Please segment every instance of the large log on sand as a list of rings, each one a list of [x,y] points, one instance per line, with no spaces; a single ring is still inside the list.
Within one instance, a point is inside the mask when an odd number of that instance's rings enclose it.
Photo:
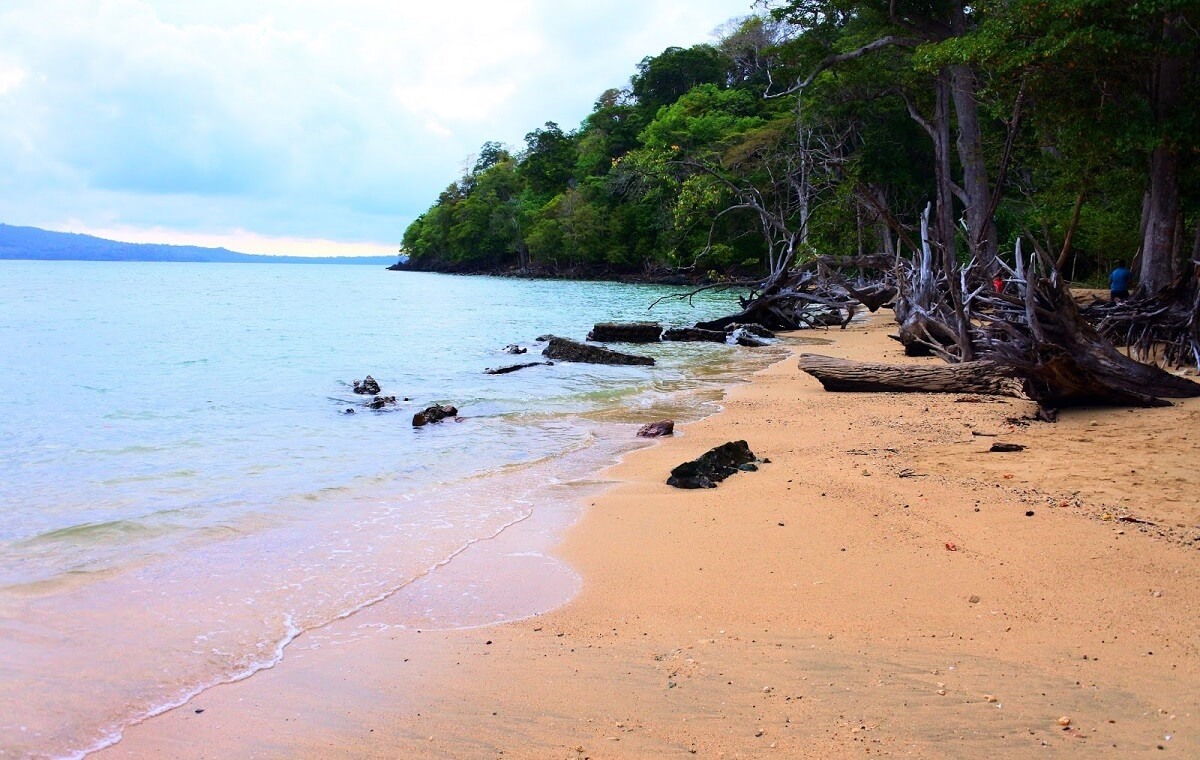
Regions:
[[[663,331],[662,325],[654,322],[630,322],[626,323],[596,323],[587,336],[587,340],[601,342],[616,342],[645,343],[658,342]]]
[[[978,361],[955,364],[927,364],[897,365],[854,361],[816,354],[801,354],[799,368],[815,377],[828,392],[912,392],[971,393],[995,395],[1020,396],[1020,383],[1008,374],[998,365],[989,361]]]

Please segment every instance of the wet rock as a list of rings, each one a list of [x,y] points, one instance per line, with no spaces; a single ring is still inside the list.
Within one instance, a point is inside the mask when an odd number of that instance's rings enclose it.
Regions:
[[[380,393],[381,389],[378,383],[372,376],[368,375],[363,381],[354,380],[353,385],[353,392],[362,395],[375,395]]]
[[[414,427],[418,427],[442,421],[443,419],[455,417],[458,413],[456,407],[449,405],[433,405],[414,415],[412,423]]]
[[[654,322],[630,322],[626,323],[596,323],[586,338],[590,341],[607,342],[646,343],[658,342],[663,331],[662,325]]]
[[[741,329],[757,337],[768,339],[776,338],[776,334],[767,328],[757,323],[732,323],[726,328],[726,332],[732,332],[736,330]]]
[[[662,341],[680,341],[725,343],[727,336],[725,332],[691,327],[674,327],[666,330],[662,335]]]
[[[518,345],[514,344],[509,344],[504,348],[504,352],[510,354],[514,355],[518,355],[527,353],[527,349]]]
[[[355,410],[352,408],[347,408],[344,410],[344,414],[355,414]]]
[[[738,345],[749,347],[764,347],[770,345],[768,341],[751,333],[744,328],[739,328],[729,333],[729,338]]]
[[[491,368],[485,369],[485,374],[492,375],[497,375],[506,374],[530,367],[539,366],[553,366],[554,362],[550,361],[544,362],[531,362],[523,363],[497,368]]]
[[[364,406],[371,409],[378,410],[382,409],[388,406],[394,406],[397,402],[396,397],[392,396],[375,396],[372,400],[365,403]]]
[[[673,430],[674,424],[672,420],[664,420],[643,425],[636,434],[640,437],[656,437],[673,435]]]
[[[691,489],[716,487],[716,483],[739,471],[742,465],[753,463],[755,458],[746,441],[742,440],[723,444],[710,450],[697,459],[681,464],[672,470],[667,484],[678,488]]]
[[[995,442],[988,451],[1001,453],[1010,452],[1016,452],[1023,451],[1027,446],[1015,443]]]
[[[616,352],[601,346],[593,346],[565,338],[555,337],[550,337],[548,346],[542,352],[547,358],[564,361],[616,365],[655,365],[654,358]]]

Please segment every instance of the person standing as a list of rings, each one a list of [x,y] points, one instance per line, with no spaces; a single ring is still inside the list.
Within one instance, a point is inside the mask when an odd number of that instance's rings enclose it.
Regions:
[[[1112,302],[1118,302],[1128,299],[1129,295],[1129,288],[1131,276],[1131,272],[1125,265],[1124,260],[1117,260],[1115,268],[1110,275],[1110,295]]]

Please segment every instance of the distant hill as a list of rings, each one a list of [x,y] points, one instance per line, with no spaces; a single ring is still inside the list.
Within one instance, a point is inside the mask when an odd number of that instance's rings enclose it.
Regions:
[[[48,231],[38,228],[0,224],[0,260],[44,260],[241,263],[361,264],[383,266],[395,264],[400,256],[314,257],[259,255],[239,253],[222,248],[120,242],[83,234]]]

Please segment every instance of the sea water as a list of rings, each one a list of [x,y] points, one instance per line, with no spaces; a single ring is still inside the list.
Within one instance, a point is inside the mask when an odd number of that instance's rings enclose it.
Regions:
[[[492,377],[483,369],[542,358],[536,337],[547,333],[582,338],[597,321],[644,319],[687,325],[737,308],[729,293],[651,303],[681,288],[388,272],[365,266],[142,263],[0,262],[0,756],[73,757],[118,740],[124,727],[185,701],[210,685],[244,678],[286,656],[289,643],[442,573],[460,552],[548,509],[560,509],[586,491],[594,473],[634,447],[636,424],[667,416],[684,422],[709,412],[722,389],[779,353],[706,343],[665,343],[629,348],[659,360],[653,368],[558,363]],[[543,611],[563,602],[571,589],[546,581],[549,560],[472,594],[423,593],[419,609],[393,614],[393,623],[443,627],[489,624]],[[395,409],[367,410],[348,384],[371,373],[399,402]],[[411,414],[436,402],[456,405],[461,418],[414,429]],[[529,348],[522,357],[503,353],[507,343]]]

